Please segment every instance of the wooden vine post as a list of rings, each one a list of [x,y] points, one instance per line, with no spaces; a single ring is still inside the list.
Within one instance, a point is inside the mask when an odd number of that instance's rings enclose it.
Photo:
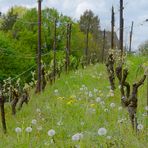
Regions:
[[[115,88],[115,78],[114,65],[115,61],[114,56],[114,51],[113,53],[114,49],[114,32],[115,22],[115,18],[114,14],[115,15],[114,11],[114,7],[112,6],[111,21],[111,50],[109,50],[106,65],[109,78],[110,86],[111,86],[111,90],[114,90]]]
[[[104,54],[105,50],[106,38],[106,30],[104,28],[103,35],[103,42],[102,55],[102,63],[104,63]]]
[[[67,29],[66,42],[66,54],[65,67],[65,71],[68,72],[70,64],[70,46],[71,42],[70,44],[71,40],[71,24],[68,23],[67,25]]]
[[[42,89],[41,86],[41,80],[42,82],[41,77],[41,6],[42,0],[38,0],[38,43],[37,58],[37,68],[38,66],[37,70],[38,68],[37,72],[38,80],[37,79],[36,93],[40,93]]]

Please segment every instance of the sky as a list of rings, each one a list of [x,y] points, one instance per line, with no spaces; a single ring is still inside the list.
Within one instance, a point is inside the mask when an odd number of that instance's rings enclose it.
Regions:
[[[116,29],[115,29],[118,35],[119,33],[119,29],[118,31],[119,25],[119,1],[121,0],[44,0],[42,1],[43,7],[55,8],[60,12],[61,12],[66,15],[70,16],[74,19],[78,20],[83,13],[86,9],[91,9],[94,13],[94,14],[99,16],[101,24],[101,28],[102,30],[107,29],[105,30],[110,30],[111,14],[111,9],[112,5],[113,5],[115,9]],[[146,40],[148,40],[148,22],[144,22],[148,17],[148,0],[123,0],[124,2],[124,17],[125,21],[124,27],[125,25],[124,36],[124,40],[125,44],[129,45],[129,36],[130,28],[132,21],[134,21],[133,42],[133,50],[137,50],[139,45],[145,41]],[[17,5],[25,6],[29,8],[36,7],[37,7],[37,0],[0,0],[0,11],[5,12],[11,7]]]

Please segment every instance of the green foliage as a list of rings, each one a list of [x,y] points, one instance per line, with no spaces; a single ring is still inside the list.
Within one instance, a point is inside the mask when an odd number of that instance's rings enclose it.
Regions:
[[[2,30],[6,32],[12,29],[14,24],[15,24],[16,21],[18,16],[16,13],[15,14],[12,7],[5,16],[5,13],[2,17],[2,21],[0,30]]]
[[[139,46],[139,50],[142,55],[146,55],[148,58],[148,40],[146,41],[142,44]]]

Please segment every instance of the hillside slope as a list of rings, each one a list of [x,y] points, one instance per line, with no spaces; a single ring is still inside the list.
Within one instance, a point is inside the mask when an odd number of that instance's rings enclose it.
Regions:
[[[21,111],[18,111],[14,118],[11,114],[11,109],[9,105],[6,105],[6,118],[8,131],[7,135],[3,135],[1,129],[2,129],[0,124],[0,147],[7,148],[43,148],[50,147],[54,148],[58,147],[60,148],[79,147],[83,148],[114,147],[139,148],[140,147],[144,148],[148,147],[147,140],[147,127],[146,123],[147,117],[145,114],[146,100],[146,83],[141,87],[139,92],[138,111],[137,115],[138,123],[143,125],[143,129],[140,130],[137,135],[133,131],[129,119],[127,109],[121,107],[120,100],[120,95],[118,85],[114,95],[110,90],[108,79],[105,66],[97,63],[97,65],[88,67],[84,70],[79,70],[75,72],[71,72],[68,74],[63,74],[60,79],[57,79],[55,85],[48,85],[45,91],[40,95],[35,95],[32,93],[30,101],[28,105],[24,105]],[[141,75],[137,70],[138,65],[146,59],[140,58],[142,59],[130,58],[130,68],[131,72],[129,76],[129,81],[137,80],[139,77],[136,78],[136,74]],[[20,133],[16,133],[14,129],[18,127],[22,129]],[[31,133],[26,132],[26,127],[31,127],[32,129]],[[54,134],[51,130],[48,134],[49,129],[55,130],[55,134],[53,137],[48,136]],[[79,139],[82,139],[78,141],[73,141]]]

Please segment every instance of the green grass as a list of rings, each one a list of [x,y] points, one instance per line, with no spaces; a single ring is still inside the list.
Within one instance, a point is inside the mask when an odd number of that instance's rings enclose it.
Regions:
[[[118,82],[116,82],[117,88],[113,97],[106,97],[109,93],[109,83],[107,74],[105,66],[100,64],[96,64],[98,65],[88,67],[84,70],[79,70],[75,72],[71,72],[68,74],[63,74],[60,79],[56,80],[56,82],[53,86],[48,85],[45,91],[40,95],[35,95],[32,92],[30,101],[28,105],[24,105],[20,112],[19,110],[14,118],[11,114],[11,110],[10,105],[6,104],[6,114],[7,128],[8,132],[6,135],[2,134],[2,129],[0,125],[0,147],[5,148],[44,148],[48,147],[55,148],[67,148],[79,146],[82,148],[96,148],[100,147],[104,148],[108,147],[119,148],[140,148],[138,147],[144,148],[148,147],[147,140],[147,125],[146,123],[147,117],[142,115],[147,111],[145,111],[146,101],[146,83],[141,87],[139,91],[138,110],[137,117],[138,115],[138,123],[142,124],[144,128],[136,134],[132,130],[131,124],[129,120],[128,113],[126,109],[118,110],[120,106],[120,95],[118,87]],[[131,82],[140,78],[142,71],[139,70],[137,78],[136,75],[138,65],[147,60],[143,58],[129,57],[129,61],[133,64],[130,67],[130,72],[128,80]],[[83,133],[83,138],[79,141],[72,141],[72,136],[77,133]],[[56,133],[53,138],[55,142],[51,144],[51,137],[49,137],[47,133],[49,129],[54,129]],[[107,128],[107,134],[103,136],[98,136],[98,129],[102,127]],[[16,126],[22,128],[22,132],[17,135],[15,131]],[[33,130],[30,134],[26,133],[25,128],[31,126]],[[104,101],[104,105],[95,101],[98,96]],[[36,125],[31,124],[32,119],[38,120]],[[80,89],[84,85],[89,89],[81,91]],[[110,107],[110,103],[115,103],[116,106],[113,108]],[[89,95],[86,93],[92,91],[92,97],[87,96]],[[37,127],[42,126],[42,130],[38,132]],[[124,119],[123,123],[119,123],[117,122],[122,119]],[[93,92],[95,87],[99,92]],[[58,89],[58,93],[56,95],[55,90]],[[111,139],[108,139],[108,136],[111,136]],[[40,109],[40,113],[36,111]],[[108,112],[104,111],[108,108]]]

